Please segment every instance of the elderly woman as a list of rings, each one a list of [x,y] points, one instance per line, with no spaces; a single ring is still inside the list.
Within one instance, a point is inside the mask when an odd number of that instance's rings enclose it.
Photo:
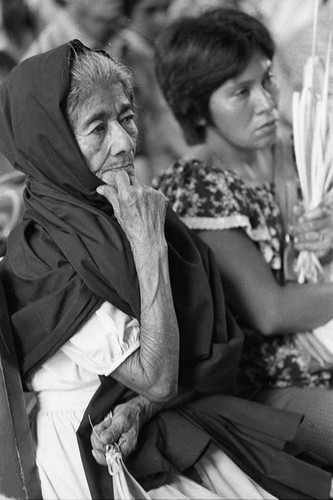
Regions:
[[[77,40],[23,62],[14,69],[1,89],[0,146],[12,164],[27,175],[24,220],[11,233],[3,266],[3,276],[24,384],[36,393],[38,410],[33,425],[37,446],[36,455],[44,499],[112,498],[112,481],[104,464],[106,445],[117,442],[129,468],[154,498],[292,498],[329,498],[331,474],[286,452],[284,447],[294,439],[301,424],[302,416],[272,409],[231,396],[242,340],[240,332],[224,306],[223,292],[214,259],[207,246],[191,234],[167,206],[164,196],[150,188],[141,187],[132,175],[137,130],[134,123],[132,83],[128,71],[102,52],[89,50]],[[161,412],[166,403],[172,408]]]

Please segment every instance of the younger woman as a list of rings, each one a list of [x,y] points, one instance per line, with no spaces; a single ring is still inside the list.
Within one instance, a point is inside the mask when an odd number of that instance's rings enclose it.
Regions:
[[[268,30],[255,18],[236,10],[222,9],[209,12],[198,18],[185,18],[175,21],[162,35],[157,43],[156,61],[157,75],[166,98],[181,126],[189,145],[202,144],[204,154],[200,157],[179,160],[173,168],[152,183],[169,198],[171,205],[189,227],[197,231],[203,240],[213,249],[226,285],[226,296],[247,335],[239,378],[240,387],[249,395],[274,406],[291,409],[306,414],[311,424],[300,440],[311,444],[313,451],[323,453],[333,464],[333,434],[330,419],[333,410],[332,373],[320,364],[304,347],[311,337],[306,333],[333,318],[333,284],[300,285],[296,283],[281,284],[281,246],[283,233],[280,209],[276,201],[275,180],[280,176],[280,184],[287,186],[286,166],[279,162],[281,145],[277,139],[278,115],[276,104],[277,91],[273,73],[274,46]],[[328,249],[331,244],[329,231],[323,231],[321,241],[319,232],[306,233],[311,241],[303,241],[298,249]]]

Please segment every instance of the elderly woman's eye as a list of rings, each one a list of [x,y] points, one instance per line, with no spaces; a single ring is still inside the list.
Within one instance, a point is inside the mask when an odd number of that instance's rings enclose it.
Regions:
[[[98,135],[101,135],[102,133],[105,129],[105,125],[101,123],[102,124],[97,125],[93,130],[93,134],[94,133]]]

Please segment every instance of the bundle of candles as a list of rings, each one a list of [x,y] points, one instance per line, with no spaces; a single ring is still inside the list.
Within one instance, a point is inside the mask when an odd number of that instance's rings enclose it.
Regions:
[[[294,148],[297,168],[303,200],[304,211],[316,208],[327,197],[333,186],[333,108],[330,112],[329,100],[330,82],[330,65],[332,46],[332,29],[329,35],[327,53],[325,62],[316,57],[316,46],[319,0],[315,0],[314,4],[315,8],[313,29],[312,52],[304,67],[303,78],[303,86],[301,92],[294,92],[292,105],[293,121]],[[317,282],[323,273],[322,267],[314,252],[302,251],[298,257],[295,268],[299,283],[308,282]]]
[[[330,66],[332,47],[332,28],[329,33],[326,59],[322,60],[316,56],[316,45],[318,18],[319,0],[315,0],[314,5],[314,14],[312,52],[304,67],[302,91],[293,93],[293,128],[295,157],[304,207],[305,211],[315,209],[323,202],[333,198],[333,108],[330,104]],[[309,332],[298,335],[299,341],[323,367],[333,368],[333,319],[327,323]],[[333,281],[332,264],[325,271],[317,257],[313,252],[301,251],[298,256],[295,268],[299,283],[310,282],[317,282],[320,280]]]

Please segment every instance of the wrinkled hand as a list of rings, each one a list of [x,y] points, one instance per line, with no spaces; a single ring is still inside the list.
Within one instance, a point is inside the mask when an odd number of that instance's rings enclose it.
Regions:
[[[106,184],[98,187],[97,192],[102,195],[112,204],[116,218],[124,231],[129,241],[133,245],[150,242],[155,245],[164,239],[164,225],[167,201],[163,194],[151,188],[140,185],[134,177],[130,177],[125,171],[118,171],[116,172],[108,172],[101,178]]]
[[[294,216],[295,222],[290,232],[293,238],[295,248],[298,252],[305,250],[314,252],[318,258],[323,259],[329,255],[333,246],[333,208],[330,201],[328,200],[322,202],[317,208],[305,212],[302,207],[303,206],[297,205],[294,209]]]
[[[102,422],[94,426],[91,436],[91,442],[93,450],[93,454],[97,462],[102,465],[106,465],[105,453],[107,445],[117,443],[121,451],[124,459],[133,452],[137,444],[139,432],[143,424],[150,418],[151,414],[149,410],[149,405],[144,403],[142,398],[138,396],[123,404],[116,406],[113,412],[113,416],[107,415]]]

